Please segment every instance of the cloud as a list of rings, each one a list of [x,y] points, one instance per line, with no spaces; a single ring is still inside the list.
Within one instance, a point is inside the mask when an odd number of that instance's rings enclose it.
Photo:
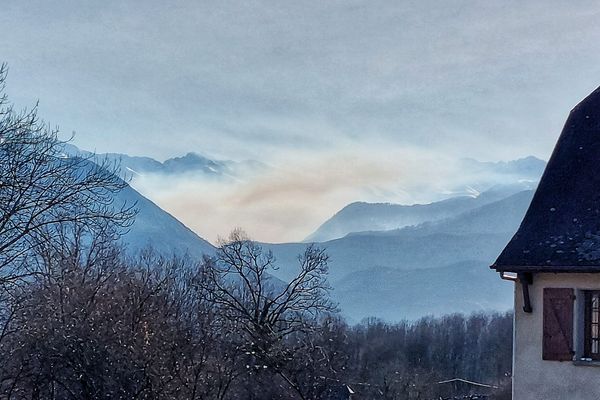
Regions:
[[[235,2],[205,2],[173,1],[168,8],[159,0],[106,2],[100,6],[88,3],[7,0],[0,15],[0,34],[3,38],[2,57],[10,63],[9,93],[23,106],[40,98],[43,116],[60,125],[67,135],[77,130],[76,143],[84,148],[149,155],[162,159],[191,150],[233,158],[269,158],[274,153],[326,145],[337,148],[348,139],[364,144],[371,140],[387,141],[399,147],[411,146],[483,158],[510,158],[531,154],[547,158],[569,109],[595,87],[600,63],[600,28],[596,22],[600,7],[592,2],[569,3],[539,0],[527,2],[427,1]]]

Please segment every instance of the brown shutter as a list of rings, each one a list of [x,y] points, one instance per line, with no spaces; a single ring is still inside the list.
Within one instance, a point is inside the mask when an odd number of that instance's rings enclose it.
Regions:
[[[544,288],[543,299],[543,352],[542,356],[544,360],[571,361],[573,354],[573,316],[574,290],[570,288]]]

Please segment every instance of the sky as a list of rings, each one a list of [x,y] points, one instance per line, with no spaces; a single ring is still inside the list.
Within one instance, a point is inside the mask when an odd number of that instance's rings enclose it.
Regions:
[[[600,5],[596,2],[560,1],[352,1],[131,1],[3,0],[0,10],[0,60],[8,64],[7,95],[20,108],[40,102],[40,116],[60,128],[65,139],[75,132],[73,143],[88,150],[150,156],[162,160],[194,151],[217,159],[255,159],[271,165],[276,172],[243,183],[243,187],[207,188],[203,182],[180,181],[169,193],[161,182],[138,188],[205,237],[212,238],[239,224],[263,241],[300,240],[343,205],[355,200],[413,202],[431,200],[431,196],[419,192],[422,182],[438,183],[448,177],[444,164],[465,156],[483,160],[508,160],[531,155],[547,160],[570,109],[600,84]]]

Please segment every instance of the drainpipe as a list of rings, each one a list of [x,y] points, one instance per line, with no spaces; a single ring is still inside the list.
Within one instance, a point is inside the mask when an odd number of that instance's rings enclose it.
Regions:
[[[529,287],[533,282],[533,273],[519,273],[518,278],[521,283],[523,291],[523,302],[524,300],[523,311],[526,313],[531,313],[532,309],[529,291]]]
[[[520,281],[522,286],[523,294],[523,302],[524,300],[523,311],[526,313],[531,313],[532,311],[531,301],[529,291],[529,287],[533,282],[533,274],[529,272],[515,274],[510,272],[503,272],[499,272],[502,279],[514,282]]]

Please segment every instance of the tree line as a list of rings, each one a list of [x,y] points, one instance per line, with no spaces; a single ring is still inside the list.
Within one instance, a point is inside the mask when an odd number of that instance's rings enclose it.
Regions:
[[[298,256],[297,275],[289,282],[281,282],[270,273],[278,267],[274,256],[237,230],[220,243],[216,253],[198,261],[181,254],[167,257],[146,249],[131,257],[119,240],[135,220],[136,204],[115,204],[114,194],[127,186],[118,176],[118,166],[89,157],[65,157],[57,131],[37,118],[37,109],[15,111],[4,94],[5,65],[0,71],[0,398],[11,399],[345,399],[438,399],[448,391],[441,381],[457,377],[493,384],[495,398],[509,398],[505,390],[510,379],[512,319],[508,314],[453,315],[392,324],[370,318],[357,325],[347,324],[332,301],[327,280],[328,255],[324,249],[311,244]]]

